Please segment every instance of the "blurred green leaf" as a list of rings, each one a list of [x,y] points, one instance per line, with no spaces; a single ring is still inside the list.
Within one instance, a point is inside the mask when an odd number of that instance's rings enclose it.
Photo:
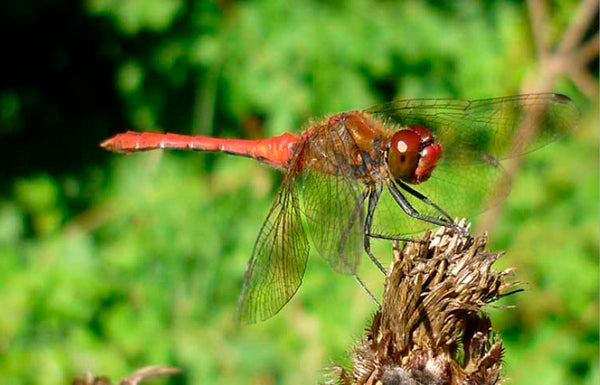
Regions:
[[[144,29],[159,31],[165,30],[173,21],[178,12],[180,12],[183,5],[182,1],[174,0],[153,0],[149,1],[139,0],[127,0],[123,1],[107,0],[87,0],[87,7],[90,12],[98,14],[105,14],[115,19],[118,25],[125,33],[133,35]]]

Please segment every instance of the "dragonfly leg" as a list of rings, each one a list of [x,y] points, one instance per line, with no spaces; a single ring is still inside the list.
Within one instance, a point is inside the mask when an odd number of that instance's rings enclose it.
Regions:
[[[379,200],[382,190],[382,186],[381,184],[375,188],[368,188],[364,194],[368,196],[368,206],[367,215],[365,220],[364,231],[364,249],[369,257],[378,268],[382,271],[384,275],[387,273],[386,270],[378,259],[374,255],[371,250],[370,240],[371,236],[370,233],[371,227],[376,205]]]
[[[453,218],[444,210],[434,202],[424,195],[416,190],[409,186],[404,183],[400,182],[399,185],[400,187],[426,204],[434,208],[444,217],[451,223],[454,222]]]
[[[372,238],[395,241],[410,242],[423,243],[422,241],[414,238],[401,236],[390,235],[374,233],[369,232],[369,233],[365,234],[371,238]]]
[[[367,287],[357,274],[353,274],[354,277],[361,287],[373,301],[377,306],[379,311],[380,309],[381,311],[381,305],[377,299],[374,295]]]
[[[441,214],[443,218],[440,218],[422,214],[412,206],[392,181],[387,181],[388,188],[394,199],[408,215],[416,219],[422,220],[436,225],[455,228],[463,232],[465,231],[460,227],[455,225],[454,221],[450,215],[448,214],[440,207],[424,195],[402,183],[399,183],[400,187],[426,204],[436,209]]]

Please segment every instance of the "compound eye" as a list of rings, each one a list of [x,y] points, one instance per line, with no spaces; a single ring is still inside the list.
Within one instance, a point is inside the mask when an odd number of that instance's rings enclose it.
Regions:
[[[418,133],[409,129],[397,131],[391,139],[388,155],[388,168],[392,176],[396,180],[400,180],[410,182],[414,179],[420,156],[421,139]]]

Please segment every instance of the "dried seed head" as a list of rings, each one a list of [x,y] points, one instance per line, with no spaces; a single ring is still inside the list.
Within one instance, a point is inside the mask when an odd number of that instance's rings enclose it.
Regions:
[[[386,278],[382,310],[376,314],[363,339],[359,341],[351,354],[353,363],[352,374],[344,370],[344,384],[382,384],[483,385],[499,383],[503,349],[499,337],[493,334],[490,318],[482,311],[484,306],[500,298],[518,283],[506,281],[513,274],[511,269],[500,272],[491,269],[492,265],[502,254],[486,251],[487,236],[473,237],[465,232],[449,228],[441,228],[433,234],[427,233],[421,242],[407,242],[401,250],[395,247],[394,260]],[[465,221],[457,224],[466,229]]]

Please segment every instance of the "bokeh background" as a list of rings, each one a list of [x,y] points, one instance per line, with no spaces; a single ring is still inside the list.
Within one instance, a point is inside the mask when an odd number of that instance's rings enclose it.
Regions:
[[[581,111],[581,119],[568,137],[523,158],[516,172],[513,193],[499,209],[472,219],[490,231],[491,249],[507,251],[498,268],[514,266],[527,291],[504,299],[511,309],[490,309],[494,325],[506,343],[506,375],[513,384],[598,384],[598,184],[598,1],[374,1],[282,1],[90,0],[86,1],[46,0],[33,2],[8,1],[0,3],[2,54],[0,69],[0,382],[8,384],[64,384],[88,370],[118,379],[147,364],[168,364],[182,368],[183,374],[163,382],[182,384],[304,384],[322,381],[326,368],[334,363],[348,364],[347,353],[374,311],[373,305],[351,278],[337,275],[318,257],[312,255],[301,290],[279,315],[266,322],[242,328],[234,323],[234,316],[246,262],[282,175],[249,159],[213,154],[154,152],[125,156],[104,152],[97,144],[126,128],[249,138],[301,130],[311,118],[399,98],[430,97],[476,98],[552,90],[570,95]],[[365,262],[362,273],[370,287],[381,290],[382,276]],[[389,243],[377,243],[375,252],[384,259],[392,253]]]

